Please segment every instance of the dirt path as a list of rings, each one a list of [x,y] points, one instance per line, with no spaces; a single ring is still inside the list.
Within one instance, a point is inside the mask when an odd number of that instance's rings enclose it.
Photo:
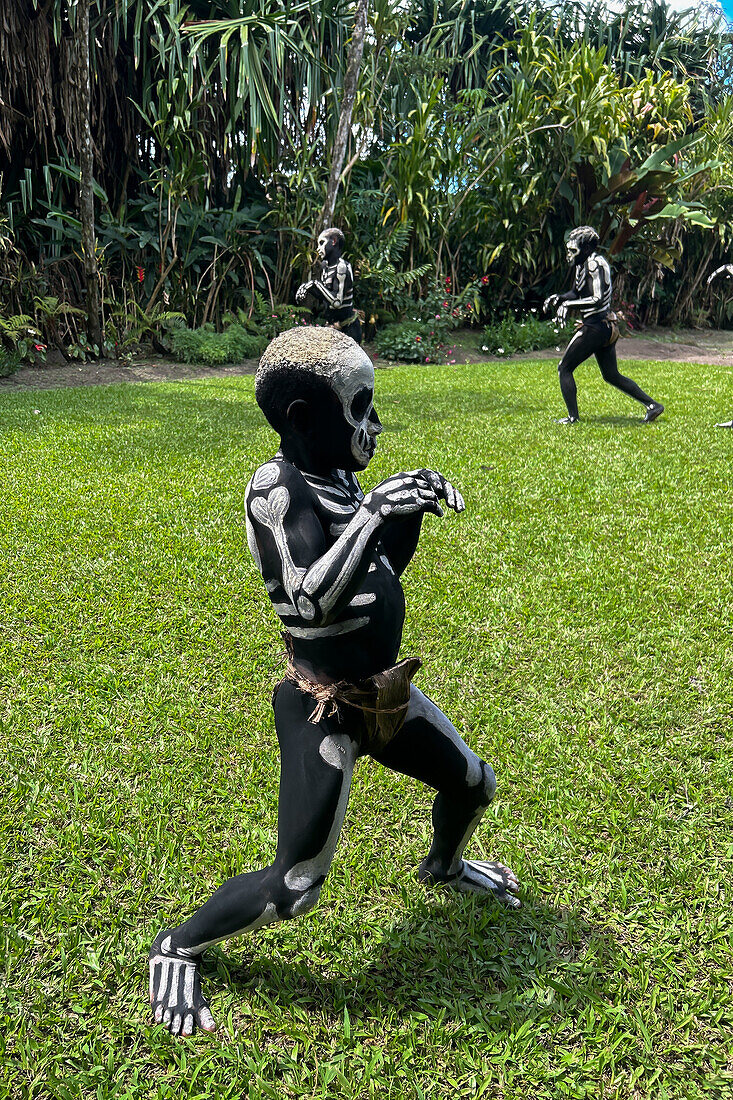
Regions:
[[[641,333],[621,338],[616,346],[619,360],[670,360],[728,366],[733,366],[733,331],[648,329]],[[558,358],[558,352],[554,348],[524,354],[517,358]]]
[[[158,358],[138,360],[126,366],[115,360],[107,360],[97,363],[49,365],[23,368],[10,377],[0,379],[0,391],[59,388],[74,386],[109,384],[124,382],[153,382],[186,380],[200,378],[235,376],[254,373],[257,360],[247,360],[239,364],[216,368],[179,364]],[[657,329],[623,338],[618,343],[619,359],[675,360],[696,363],[706,363],[733,367],[733,332],[726,331]],[[457,341],[455,357],[459,363],[496,361],[495,357],[485,354]],[[516,359],[557,358],[559,353],[554,348],[517,355]],[[373,348],[367,348],[378,366],[387,366],[386,362],[377,358]]]

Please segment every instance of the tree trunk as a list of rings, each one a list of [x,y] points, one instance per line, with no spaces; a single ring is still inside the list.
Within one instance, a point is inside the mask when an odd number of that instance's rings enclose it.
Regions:
[[[368,0],[357,0],[355,23],[349,50],[347,68],[344,80],[342,100],[338,125],[332,153],[332,158],[326,198],[321,219],[320,231],[333,225],[336,200],[348,143],[352,116],[363,53],[368,11]]]
[[[77,9],[76,44],[78,81],[77,94],[77,131],[79,147],[81,177],[80,190],[80,214],[86,297],[87,331],[89,342],[97,347],[101,355],[103,338],[102,330],[99,271],[96,256],[95,213],[93,183],[94,175],[94,155],[91,128],[90,24],[90,0],[78,0]]]

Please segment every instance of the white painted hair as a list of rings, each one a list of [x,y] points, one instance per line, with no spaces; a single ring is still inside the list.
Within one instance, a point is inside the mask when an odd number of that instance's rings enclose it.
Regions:
[[[286,331],[272,340],[261,357],[256,374],[255,383],[256,390],[271,372],[299,369],[329,380],[352,360],[364,358],[360,347],[351,337],[331,327],[301,326]]]

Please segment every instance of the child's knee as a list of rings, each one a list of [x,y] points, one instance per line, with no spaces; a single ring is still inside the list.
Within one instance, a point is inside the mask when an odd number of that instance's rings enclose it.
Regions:
[[[298,876],[296,881],[288,881],[288,874],[282,872],[281,868],[273,869],[273,875],[271,880],[269,894],[278,915],[279,920],[288,920],[304,914],[312,910],[317,905],[324,880],[323,876],[316,877]]]
[[[298,892],[297,896],[290,906],[285,915],[285,919],[290,919],[304,914],[315,908],[318,902],[323,883],[312,886],[304,890]]]

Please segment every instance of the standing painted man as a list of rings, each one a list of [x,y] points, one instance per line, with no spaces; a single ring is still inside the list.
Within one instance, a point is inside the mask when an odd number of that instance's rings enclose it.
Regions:
[[[324,230],[319,236],[317,242],[317,253],[322,265],[321,279],[312,280],[300,285],[296,293],[296,303],[303,305],[310,298],[324,309],[325,320],[333,327],[351,337],[360,345],[362,337],[361,321],[354,308],[354,277],[351,265],[343,256],[345,241],[343,232],[335,226]]]
[[[631,379],[619,374],[615,344],[618,338],[618,330],[611,309],[612,284],[610,267],[607,260],[596,251],[600,238],[591,226],[581,226],[571,232],[566,243],[568,261],[574,268],[574,285],[572,290],[560,295],[554,294],[545,300],[544,311],[557,310],[557,319],[562,325],[566,322],[569,309],[578,309],[581,314],[581,322],[567,346],[558,368],[560,384],[568,415],[557,422],[566,425],[576,424],[579,420],[576,383],[574,377],[574,370],[591,355],[595,355],[604,380],[643,404],[646,410],[643,422],[650,423],[664,412],[664,406],[651,398]]]
[[[413,777],[434,789],[432,846],[417,871],[419,881],[491,896],[512,907],[519,907],[517,877],[501,863],[463,859],[463,853],[496,790],[494,771],[466,745],[448,718],[411,681],[420,663],[416,658],[398,659],[406,607],[400,577],[414,555],[426,512],[442,517],[441,503],[458,513],[465,507],[459,492],[438,472],[426,469],[392,475],[365,495],[355,475],[371,461],[382,427],[374,405],[374,368],[369,358],[352,339],[330,328],[306,327],[285,332],[270,344],[259,365],[254,386],[258,404],[282,441],[279,452],[255,472],[246,491],[248,543],[274,608],[282,622],[289,659],[286,675],[276,688],[273,704],[281,758],[277,853],[271,866],[230,879],[184,924],[159,933],[150,950],[150,999],[155,1021],[177,1035],[216,1026],[200,985],[200,960],[205,949],[221,940],[305,913],[315,906],[332,861],[346,811],[354,766],[359,757],[368,754],[384,766]]]

